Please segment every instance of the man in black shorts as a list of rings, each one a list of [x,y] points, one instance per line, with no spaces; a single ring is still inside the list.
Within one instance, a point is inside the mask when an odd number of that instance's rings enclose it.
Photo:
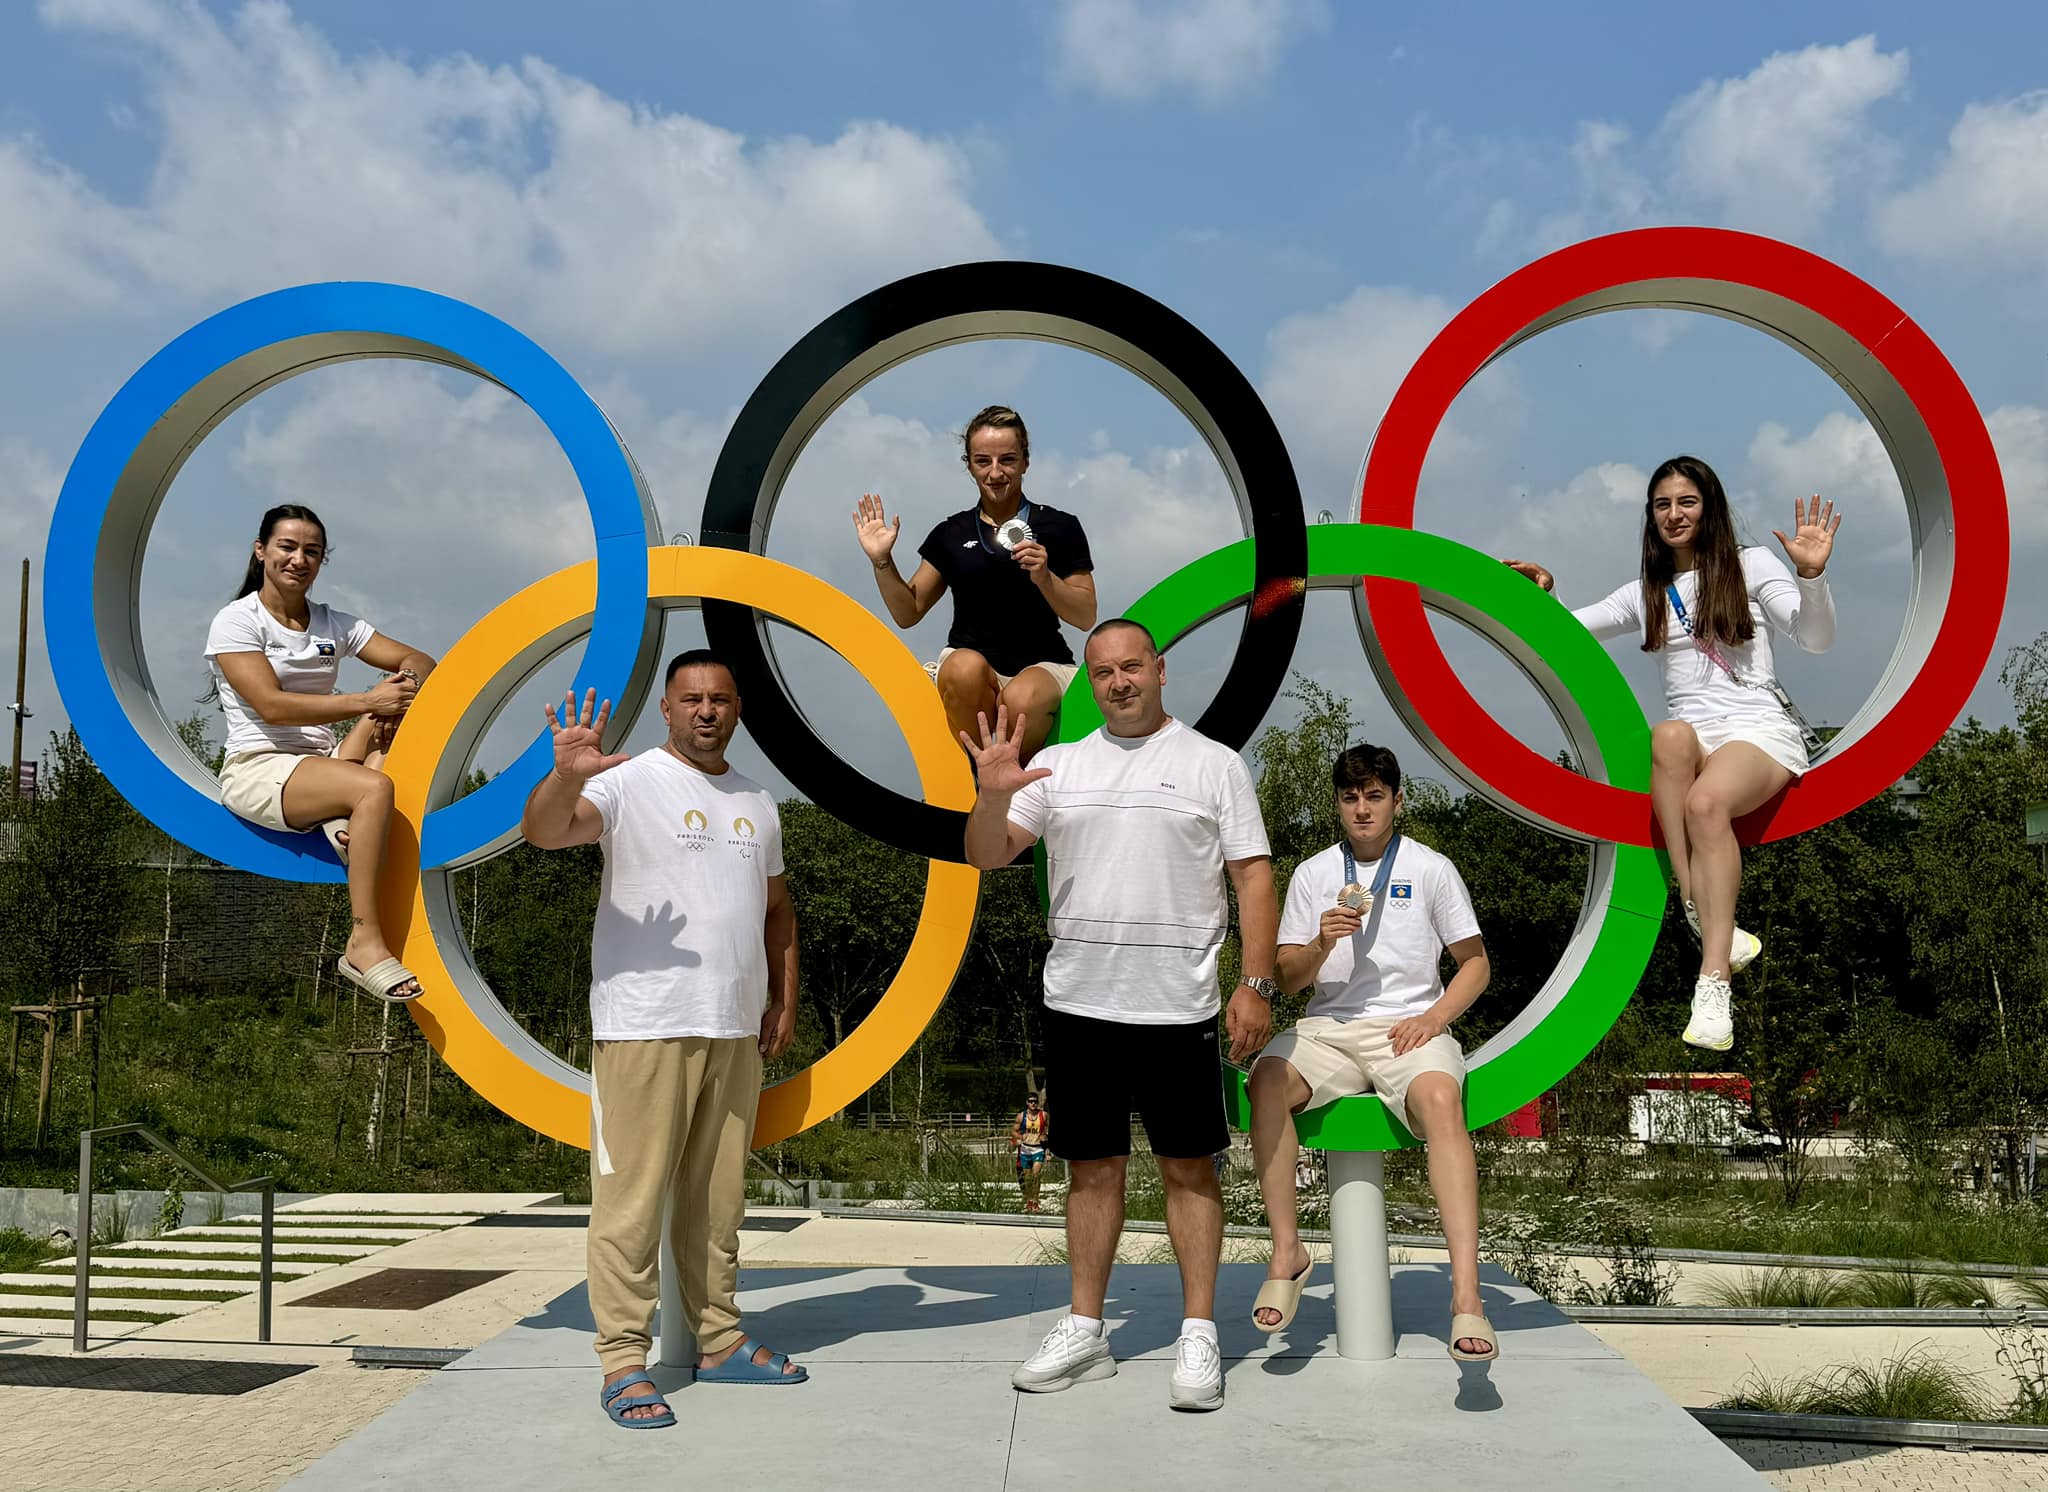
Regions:
[[[1185,1308],[1169,1399],[1176,1409],[1215,1409],[1224,1401],[1213,1305],[1222,1231],[1222,1201],[1212,1157],[1228,1143],[1216,1026],[1219,952],[1230,925],[1227,886],[1237,892],[1244,978],[1225,1012],[1233,1061],[1259,1049],[1270,1027],[1278,915],[1269,848],[1249,772],[1239,755],[1167,715],[1161,699],[1166,667],[1147,629],[1122,618],[1097,626],[1084,648],[1084,666],[1106,724],[1080,741],[1045,747],[1028,770],[1018,761],[1022,730],[998,707],[994,728],[983,717],[973,751],[980,793],[966,830],[966,858],[983,870],[1008,864],[1042,836],[1047,844],[1050,950],[1044,966],[1047,1104],[1063,1111],[1054,1151],[1070,1163],[1067,1233],[1072,1283],[1071,1307],[1012,1378],[1017,1389],[1044,1393],[1116,1373],[1101,1318],[1123,1220],[1132,1110],[1141,1116],[1166,1189],[1168,1227],[1182,1279]]]
[[[949,516],[934,528],[919,548],[920,565],[906,581],[891,553],[901,528],[900,516],[885,522],[882,497],[864,493],[854,515],[859,541],[873,566],[883,603],[900,629],[915,626],[950,588],[955,608],[946,646],[939,654],[936,678],[953,730],[971,736],[978,716],[1001,708],[1023,724],[1021,752],[1026,761],[1045,739],[1076,667],[1061,624],[1085,630],[1095,624],[1096,602],[1089,545],[1077,517],[1025,498],[1023,487],[1029,464],[1029,436],[1021,416],[1005,406],[990,406],[975,414],[964,433],[962,459],[977,487],[977,506]]]

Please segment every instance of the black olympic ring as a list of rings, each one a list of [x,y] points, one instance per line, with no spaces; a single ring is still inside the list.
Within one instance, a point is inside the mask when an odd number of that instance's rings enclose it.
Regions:
[[[1280,693],[1298,639],[1306,590],[1307,536],[1294,466],[1270,413],[1243,372],[1193,324],[1154,299],[1112,280],[1067,266],[995,260],[915,274],[866,294],[821,321],[782,357],[748,398],[723,445],[709,484],[698,538],[703,544],[762,553],[775,505],[800,452],[835,408],[878,374],[923,352],[976,339],[1023,338],[1076,347],[1120,364],[1158,390],[1194,424],[1221,465],[1255,544],[1255,590],[1227,676],[1195,729],[1240,750]],[[855,769],[815,730],[791,697],[768,639],[765,616],[747,605],[706,599],[701,607],[708,642],[733,665],[753,739],[797,791],[872,838],[926,858],[962,862],[965,815],[893,792]]]

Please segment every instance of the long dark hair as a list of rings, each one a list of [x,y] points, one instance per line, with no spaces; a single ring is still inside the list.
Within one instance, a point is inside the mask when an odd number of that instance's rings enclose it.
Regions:
[[[1641,543],[1641,577],[1645,624],[1644,651],[1655,652],[1665,647],[1669,622],[1667,592],[1676,572],[1673,551],[1660,534],[1652,503],[1658,486],[1676,475],[1692,481],[1702,500],[1693,551],[1699,581],[1691,621],[1695,633],[1730,647],[1746,643],[1755,635],[1733,516],[1722,483],[1711,467],[1695,456],[1679,455],[1664,461],[1650,477],[1646,494]]]
[[[299,504],[284,504],[270,508],[263,514],[256,543],[263,544],[269,542],[277,525],[283,521],[306,521],[319,529],[323,549],[328,541],[324,524],[312,509]],[[263,580],[263,563],[261,557],[251,552],[240,588],[233,599],[239,599],[260,590]]]

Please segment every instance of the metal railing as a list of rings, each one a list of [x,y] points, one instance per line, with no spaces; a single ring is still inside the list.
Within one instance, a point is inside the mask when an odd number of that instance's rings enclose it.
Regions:
[[[90,1273],[93,1232],[93,1154],[95,1138],[137,1133],[224,1199],[231,1192],[257,1190],[261,1194],[258,1305],[258,1342],[267,1343],[271,1340],[275,1193],[274,1177],[253,1178],[230,1185],[222,1183],[144,1124],[130,1123],[85,1129],[80,1132],[78,1200],[79,1214],[75,1254],[73,1351],[88,1353]]]

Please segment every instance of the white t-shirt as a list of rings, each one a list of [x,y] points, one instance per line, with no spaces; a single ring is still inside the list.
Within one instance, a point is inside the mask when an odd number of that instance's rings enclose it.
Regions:
[[[1774,627],[1807,651],[1820,654],[1833,645],[1836,613],[1825,576],[1799,579],[1777,556],[1758,546],[1739,551],[1755,633],[1750,643],[1731,646],[1716,641],[1713,646],[1745,682],[1738,683],[1690,639],[1667,602],[1666,644],[1658,654],[1664,670],[1667,707],[1672,718],[1696,723],[1731,718],[1788,718],[1772,693],[1759,686],[1776,678],[1769,633]],[[1573,615],[1601,641],[1631,635],[1638,644],[1646,639],[1642,587],[1639,579],[1619,587],[1599,602],[1574,610]],[[1677,574],[1674,582],[1689,616],[1698,618],[1698,570]]]
[[[1336,1019],[1403,1017],[1428,1011],[1443,994],[1439,963],[1445,947],[1480,933],[1468,890],[1454,865],[1440,853],[1403,835],[1385,888],[1359,931],[1336,945],[1320,968],[1306,1015]],[[1335,907],[1345,879],[1342,845],[1334,845],[1300,863],[1289,883],[1277,938],[1280,945],[1308,945],[1317,937],[1323,912]],[[1358,882],[1370,888],[1379,868],[1379,861],[1357,863]]]
[[[1009,808],[1009,821],[1046,841],[1051,947],[1044,968],[1044,999],[1052,1009],[1129,1024],[1187,1024],[1214,1018],[1219,1008],[1218,956],[1230,922],[1225,863],[1271,853],[1249,771],[1237,753],[1174,720],[1145,737],[1118,737],[1101,728],[1079,741],[1045,747],[1030,762],[1053,773],[1020,789]]]
[[[321,695],[334,694],[339,660],[359,654],[375,635],[375,629],[360,618],[317,602],[309,603],[308,627],[302,632],[286,627],[262,605],[259,593],[253,592],[224,606],[211,622],[204,653],[216,686],[227,731],[224,754],[231,756],[250,751],[280,750],[298,754],[323,754],[332,750],[335,736],[329,725],[273,725],[262,720],[233,690],[219,666],[219,654],[262,653],[271,665],[281,688],[288,692]]]
[[[660,745],[587,781],[582,794],[602,815],[604,866],[592,941],[591,1026],[594,1040],[758,1037],[766,1005],[769,977],[765,941],[768,878],[785,872],[778,806],[767,790],[735,770],[709,776]]]

